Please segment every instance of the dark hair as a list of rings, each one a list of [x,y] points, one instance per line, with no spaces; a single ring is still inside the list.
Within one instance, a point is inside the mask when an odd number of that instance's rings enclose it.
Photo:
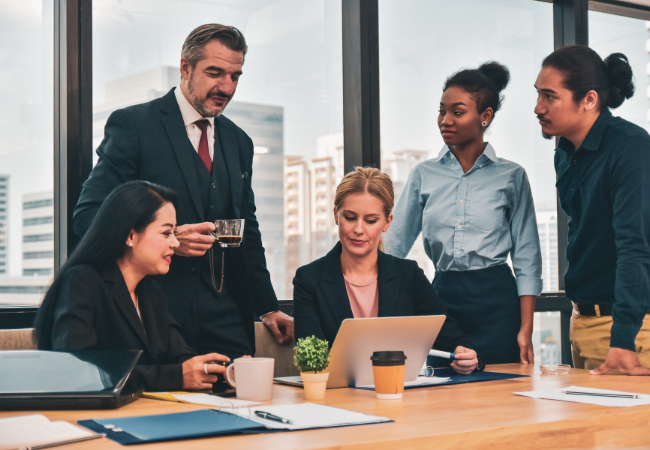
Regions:
[[[144,181],[131,181],[118,186],[108,196],[98,211],[88,230],[66,262],[58,272],[56,278],[48,289],[35,319],[33,338],[39,349],[51,349],[51,343],[54,310],[57,300],[61,281],[69,270],[78,265],[89,264],[97,268],[113,263],[125,253],[126,241],[131,231],[141,232],[155,220],[157,211],[167,202],[176,206],[176,196],[174,192],[161,186]]]
[[[248,49],[244,36],[237,28],[218,24],[206,24],[195,28],[187,37],[182,47],[181,57],[186,57],[193,69],[197,62],[203,59],[203,50],[206,44],[215,39],[232,51],[240,52],[245,56]]]
[[[494,114],[500,109],[504,98],[501,93],[509,83],[510,77],[509,71],[507,67],[497,62],[491,61],[483,64],[477,69],[463,69],[450,76],[446,81],[443,88],[443,92],[452,87],[458,87],[469,93],[473,98],[477,105],[478,114],[484,112],[487,108],[492,107]]]
[[[585,45],[569,45],[556,50],[544,59],[541,67],[551,67],[562,73],[564,86],[573,93],[573,99],[576,104],[582,101],[590,90],[597,91],[600,107],[617,108],[627,99],[631,98],[635,92],[632,69],[626,56],[621,53],[614,53],[610,55],[603,61],[595,51]]]

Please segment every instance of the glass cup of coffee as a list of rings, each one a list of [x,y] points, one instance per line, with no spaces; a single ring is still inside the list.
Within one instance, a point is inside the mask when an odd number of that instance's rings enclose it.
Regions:
[[[243,239],[245,219],[230,219],[228,220],[216,220],[214,223],[215,227],[215,231],[210,234],[217,239],[221,247],[239,247]]]

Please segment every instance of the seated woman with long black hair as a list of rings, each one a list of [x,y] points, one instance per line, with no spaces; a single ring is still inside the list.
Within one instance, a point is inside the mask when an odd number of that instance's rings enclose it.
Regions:
[[[85,236],[71,255],[46,293],[35,322],[34,338],[40,350],[77,351],[89,349],[122,349],[143,351],[129,381],[150,391],[162,391],[186,389],[210,389],[217,380],[216,374],[225,372],[223,365],[207,363],[215,361],[229,361],[228,357],[215,353],[200,356],[184,342],[180,327],[169,314],[165,292],[150,276],[168,273],[174,249],[179,245],[174,233],[176,225],[175,193],[165,188],[143,181],[133,181],[118,186],[106,199]]]
[[[313,335],[326,340],[332,345],[344,319],[358,318],[432,315],[448,315],[433,346],[437,349],[456,353],[456,358],[450,366],[457,372],[467,374],[476,369],[479,362],[476,352],[468,348],[471,344],[453,319],[449,317],[444,305],[436,295],[430,283],[416,262],[387,255],[382,250],[382,234],[388,230],[393,217],[394,195],[392,182],[389,176],[375,168],[359,167],[345,176],[337,188],[334,203],[334,215],[340,241],[326,256],[298,269],[294,281],[294,314],[296,339]]]

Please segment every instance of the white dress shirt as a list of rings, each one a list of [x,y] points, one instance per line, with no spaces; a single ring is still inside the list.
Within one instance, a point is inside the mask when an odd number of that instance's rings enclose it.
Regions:
[[[181,90],[180,86],[175,87],[175,94],[184,122],[188,137],[194,148],[198,153],[198,148],[201,135],[201,129],[195,125],[196,121],[204,119],[208,120],[210,124],[207,129],[207,139],[210,157],[213,161],[214,147],[214,117],[203,117],[187,100]]]

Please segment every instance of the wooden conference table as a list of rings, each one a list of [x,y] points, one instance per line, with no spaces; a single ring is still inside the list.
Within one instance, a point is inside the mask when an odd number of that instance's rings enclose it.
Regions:
[[[527,378],[413,389],[405,391],[402,401],[377,400],[374,392],[354,389],[328,390],[323,404],[394,419],[394,423],[270,434],[222,437],[151,444],[142,447],[196,449],[213,448],[245,450],[340,449],[484,449],[489,448],[532,449],[597,448],[650,448],[650,405],[627,408],[618,408],[530,398],[513,395],[513,391],[525,391],[566,387],[573,385],[650,394],[650,378],[614,375],[592,376],[585,370],[573,369],[570,375],[558,376],[540,375],[539,367],[510,364],[489,366],[486,370],[531,375]],[[99,411],[42,411],[51,420],[66,420],[75,424],[77,420],[181,412],[205,408],[201,406],[145,399],[140,399],[117,410]],[[282,404],[304,402],[303,389],[275,384],[272,404]],[[72,450],[99,449],[118,449],[120,445],[107,439],[103,439],[69,445]],[[0,411],[0,418],[30,413]]]

